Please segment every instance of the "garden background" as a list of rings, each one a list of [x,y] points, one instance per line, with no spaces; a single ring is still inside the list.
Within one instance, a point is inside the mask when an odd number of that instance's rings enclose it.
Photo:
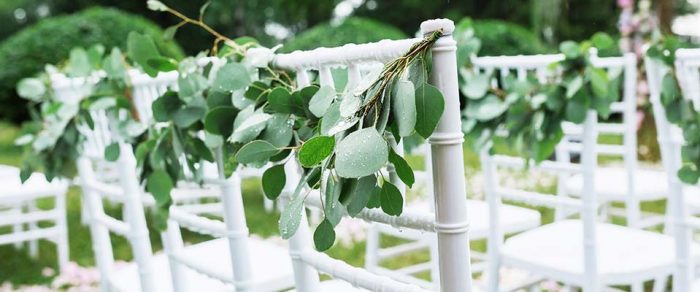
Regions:
[[[483,43],[479,55],[505,55],[532,54],[553,52],[562,40],[583,40],[600,31],[619,38],[624,27],[622,10],[634,0],[446,0],[432,1],[410,0],[264,0],[213,0],[203,20],[216,30],[230,37],[251,36],[270,47],[282,42],[282,52],[326,46],[404,38],[415,35],[421,21],[432,18],[445,17],[456,22],[469,21]],[[181,27],[174,36],[172,27],[178,20],[169,15],[148,10],[144,0],[1,0],[0,6],[0,139],[0,164],[18,165],[21,150],[12,143],[19,133],[18,124],[28,118],[25,102],[16,95],[15,85],[21,78],[31,76],[43,69],[44,64],[58,64],[67,59],[70,49],[76,46],[88,47],[99,42],[106,47],[125,47],[127,35],[132,30],[152,35],[161,51],[174,59],[210,48],[212,36],[194,25]],[[63,285],[62,281],[92,281],[95,273],[75,266],[73,278],[55,279],[55,253],[52,245],[41,243],[39,259],[31,259],[25,250],[18,253],[12,246],[0,246],[0,291],[27,285]],[[698,0],[655,0],[649,10],[660,19],[656,24],[662,31],[692,34],[692,19],[700,20],[697,14]],[[80,224],[80,193],[75,187],[69,192],[68,207],[71,260],[83,267],[95,266],[88,229]],[[263,237],[277,236],[277,221],[264,211],[259,181],[245,181],[244,190],[248,223],[252,234]],[[650,164],[659,160],[650,108],[642,99],[640,103],[640,158]],[[361,226],[345,226],[359,237],[345,239],[348,243],[335,245],[328,253],[356,265],[363,264],[364,250]],[[170,0],[162,2],[186,15],[197,16],[204,0]],[[124,239],[114,238],[115,256],[126,261],[131,258],[129,247]],[[479,166],[473,153],[466,153],[465,160],[468,174],[475,173]],[[478,178],[470,178],[469,195],[479,192]],[[161,248],[159,235],[153,232],[152,241],[157,249]],[[680,35],[684,40],[697,42],[700,36]],[[423,168],[419,158],[408,161],[417,169]],[[659,204],[645,207],[650,210],[664,210]],[[409,261],[427,257],[427,253],[403,260]],[[194,242],[205,238],[189,234],[188,238]],[[690,25],[681,25],[684,19]],[[542,187],[554,187],[545,183]]]

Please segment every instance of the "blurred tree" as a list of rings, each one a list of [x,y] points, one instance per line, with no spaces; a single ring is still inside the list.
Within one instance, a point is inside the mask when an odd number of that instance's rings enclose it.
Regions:
[[[323,23],[313,27],[299,34],[284,44],[281,50],[283,52],[290,52],[296,50],[305,50],[320,47],[330,47],[343,45],[349,43],[361,43],[374,42],[386,39],[400,39],[408,37],[402,31],[395,27],[374,20],[357,17],[350,17],[337,24],[329,23]]]
[[[247,36],[253,36],[265,45],[274,45],[279,42],[274,37],[278,34],[283,37],[295,34],[307,28],[328,20],[332,17],[333,10],[340,0],[268,0],[264,1],[252,0],[212,0],[205,14],[204,21],[221,33],[230,37]],[[116,7],[131,12],[143,15],[165,27],[176,24],[179,20],[166,13],[153,12],[147,9],[145,0],[135,1],[113,0],[52,0],[55,11],[72,12],[91,6],[105,6]],[[187,52],[192,54],[210,48],[213,38],[207,33],[196,27],[187,26],[180,28],[175,38]],[[191,17],[197,17],[201,6],[207,2],[203,0],[161,0],[167,5]]]
[[[42,20],[37,23],[22,30],[0,43],[0,103],[6,106],[0,106],[0,118],[18,120],[26,117],[26,109],[24,105],[24,100],[18,98],[15,92],[15,85],[22,78],[31,76],[43,69],[46,64],[56,64],[66,59],[72,47],[81,46],[86,48],[95,44],[102,44],[108,49],[115,46],[125,48],[128,32],[136,31],[153,36],[162,53],[177,58],[183,55],[182,50],[174,42],[162,40],[162,31],[157,25],[142,17],[113,9],[95,7],[71,15],[54,17]]]

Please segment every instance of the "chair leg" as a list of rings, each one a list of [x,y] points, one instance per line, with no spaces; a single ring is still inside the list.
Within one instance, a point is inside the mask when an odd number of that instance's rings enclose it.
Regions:
[[[632,285],[631,290],[633,292],[644,292],[644,283],[642,282],[637,282]]]
[[[19,223],[13,225],[12,229],[12,233],[15,234],[20,233],[24,231],[23,224]],[[23,212],[22,211],[21,207],[17,208],[13,208],[11,212],[12,213],[19,215]],[[15,249],[21,249],[23,246],[23,242],[16,242],[12,245],[14,245]]]
[[[625,224],[629,227],[635,228],[638,227],[641,219],[641,215],[640,202],[635,200],[630,200],[625,203],[626,218],[627,224]]]
[[[29,254],[31,258],[37,258],[38,256],[39,251],[38,246],[38,240],[32,240],[30,241],[29,242]],[[28,213],[31,213],[36,212],[37,209],[36,205],[36,201],[30,201],[27,205]],[[37,222],[30,222],[28,225],[28,229],[31,231],[37,230],[38,228]]]
[[[379,252],[380,245],[379,240],[379,232],[374,224],[369,224],[367,232],[366,245],[365,268],[370,271],[373,271],[378,265],[378,261],[377,256]]]
[[[59,215],[56,221],[56,226],[61,229],[61,231],[56,241],[58,258],[58,263],[59,271],[63,271],[67,265],[69,261],[69,247],[68,234],[66,208],[66,201],[65,193],[57,196],[56,199],[56,203],[55,207],[58,211]]]
[[[668,279],[668,276],[662,276],[664,277],[659,277],[654,280],[653,291],[654,292],[663,292],[665,291]]]

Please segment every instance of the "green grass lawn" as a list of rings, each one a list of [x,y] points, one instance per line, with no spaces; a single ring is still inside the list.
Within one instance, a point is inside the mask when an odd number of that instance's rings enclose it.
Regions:
[[[7,281],[15,285],[34,284],[48,284],[52,278],[43,276],[41,271],[47,267],[56,268],[56,254],[53,244],[41,241],[39,258],[31,259],[25,249],[17,250],[11,245],[0,246],[0,284]],[[73,186],[69,191],[67,199],[70,249],[70,259],[82,266],[91,266],[95,265],[91,244],[89,230],[80,223],[80,190]],[[248,225],[251,233],[263,237],[276,236],[279,214],[265,213],[263,206],[263,198],[258,180],[246,180],[243,185],[243,191]],[[16,127],[5,123],[0,123],[0,164],[18,165],[20,161],[20,152],[12,143],[18,132]],[[364,265],[365,245],[363,241],[351,246],[336,245],[328,251],[330,255],[357,266]],[[387,267],[399,267],[428,260],[430,254],[426,251],[412,254],[384,263]],[[114,236],[112,240],[115,258],[123,260],[131,260],[130,248],[125,239]],[[478,156],[466,147],[464,160],[468,178],[479,171]],[[208,239],[208,237],[183,231],[183,235],[188,242],[196,242]],[[422,157],[409,156],[407,160],[416,169],[424,169]],[[162,245],[158,232],[151,232],[151,239],[155,250],[162,250]],[[650,211],[663,212],[664,202],[645,205],[644,209]],[[542,209],[544,222],[552,221],[552,210]],[[485,251],[485,242],[472,242],[474,250]],[[395,244],[402,240],[389,238],[382,243]],[[51,207],[52,202],[42,201],[39,206],[45,208]],[[120,210],[116,207],[108,207],[110,213],[119,214]],[[9,228],[0,227],[0,233],[9,232]],[[642,133],[641,137],[647,137],[645,141],[649,142],[648,133]],[[643,158],[655,160],[653,152],[651,157]],[[623,223],[623,221],[616,219],[616,222]],[[552,191],[554,186],[548,186]]]

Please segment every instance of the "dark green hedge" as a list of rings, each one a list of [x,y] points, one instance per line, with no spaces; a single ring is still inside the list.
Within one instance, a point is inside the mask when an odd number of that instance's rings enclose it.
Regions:
[[[281,51],[284,52],[290,52],[296,50],[306,50],[321,47],[332,47],[342,45],[349,43],[362,43],[373,42],[385,39],[400,39],[408,37],[402,31],[392,26],[370,19],[355,17],[351,17],[346,19],[341,23],[337,25],[326,23],[315,26],[299,34],[285,44]]]
[[[18,32],[0,44],[0,104],[0,118],[18,121],[26,118],[26,110],[25,103],[15,94],[15,85],[22,78],[31,76],[42,70],[46,64],[56,64],[67,58],[71,48],[81,46],[86,48],[99,43],[104,45],[108,49],[115,46],[125,48],[128,32],[136,31],[153,36],[160,50],[166,55],[178,58],[182,56],[182,51],[178,45],[171,41],[162,40],[162,30],[152,22],[140,16],[134,15],[112,8],[101,8],[95,7],[70,15],[54,17],[43,20]]]
[[[481,40],[481,48],[478,53],[479,56],[519,55],[547,53],[548,49],[539,39],[535,34],[526,28],[516,24],[500,20],[473,20],[469,18],[463,18],[456,27],[469,27],[464,23],[471,23],[471,27],[474,29],[475,36]]]

